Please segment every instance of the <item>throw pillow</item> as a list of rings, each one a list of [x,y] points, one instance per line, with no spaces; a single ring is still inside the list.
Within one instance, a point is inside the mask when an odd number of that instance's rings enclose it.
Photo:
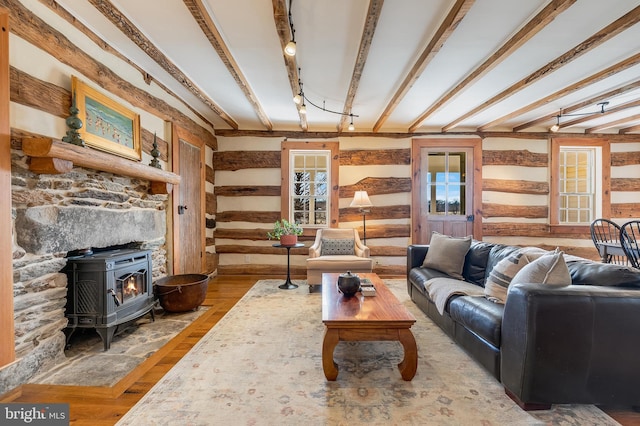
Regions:
[[[321,256],[332,255],[355,255],[354,243],[354,239],[327,239],[323,238],[321,241]]]
[[[550,286],[561,287],[570,285],[572,281],[567,265],[564,259],[563,252],[556,249],[556,251],[550,253],[542,256],[525,266],[514,276],[511,282],[512,284],[523,283],[534,283],[545,284]]]
[[[433,232],[431,238],[428,250],[422,265],[424,267],[437,270],[443,272],[452,277],[459,279],[463,279],[462,274],[466,254],[469,250],[472,240],[472,236],[462,237],[452,237]]]
[[[508,287],[514,277],[523,267],[539,257],[547,253],[545,250],[534,247],[524,247],[512,253],[498,262],[490,272],[485,283],[484,292],[487,299],[493,302],[504,304],[506,300]]]

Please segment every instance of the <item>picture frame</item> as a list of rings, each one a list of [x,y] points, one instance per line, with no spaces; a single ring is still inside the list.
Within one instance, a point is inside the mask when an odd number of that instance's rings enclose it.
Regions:
[[[121,105],[95,89],[85,84],[76,77],[72,75],[72,99],[79,112],[78,116],[82,121],[83,125],[78,131],[85,143],[91,147],[136,161],[141,161],[142,157],[140,130],[140,118],[138,114]]]

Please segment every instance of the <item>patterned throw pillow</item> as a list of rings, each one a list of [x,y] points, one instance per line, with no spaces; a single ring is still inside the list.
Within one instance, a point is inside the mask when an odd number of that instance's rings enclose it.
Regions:
[[[354,244],[354,239],[327,239],[323,238],[321,241],[321,256],[330,255],[355,255]]]
[[[562,287],[571,285],[572,281],[571,276],[566,263],[564,259],[563,252],[556,249],[557,250],[540,257],[522,268],[512,279],[512,284],[523,283],[534,283],[543,284],[556,287]]]
[[[510,255],[498,262],[490,272],[485,284],[484,292],[487,299],[496,303],[504,304],[506,301],[508,288],[514,277],[524,266],[547,253],[545,250],[534,247],[525,247],[514,252]]]

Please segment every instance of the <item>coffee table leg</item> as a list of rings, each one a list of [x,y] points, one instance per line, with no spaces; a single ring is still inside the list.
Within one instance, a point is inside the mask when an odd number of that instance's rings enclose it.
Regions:
[[[404,358],[402,362],[398,364],[399,369],[403,380],[410,381],[415,376],[417,369],[417,347],[415,339],[410,329],[400,329],[398,332],[399,340],[404,349]]]
[[[333,358],[334,350],[339,341],[339,334],[338,330],[326,328],[325,332],[322,350],[322,361],[324,373],[327,380],[332,381],[336,380],[338,373],[338,369]]]

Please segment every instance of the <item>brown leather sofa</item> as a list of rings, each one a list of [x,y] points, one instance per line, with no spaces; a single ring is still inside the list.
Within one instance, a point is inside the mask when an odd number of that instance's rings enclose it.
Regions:
[[[424,286],[429,279],[447,275],[421,266],[429,247],[425,245],[410,245],[407,252],[407,278],[409,295],[418,306],[472,357],[502,383],[506,393],[524,409],[548,409],[553,404],[577,403],[640,406],[640,367],[638,361],[640,350],[640,271],[625,266],[600,263],[569,256],[566,261],[573,284],[561,288],[522,283],[509,286],[508,297],[504,306],[481,296],[456,295],[449,298],[443,314],[439,313]],[[462,276],[469,282],[483,287],[492,268],[502,259],[514,252],[518,247],[474,241],[466,255]]]

